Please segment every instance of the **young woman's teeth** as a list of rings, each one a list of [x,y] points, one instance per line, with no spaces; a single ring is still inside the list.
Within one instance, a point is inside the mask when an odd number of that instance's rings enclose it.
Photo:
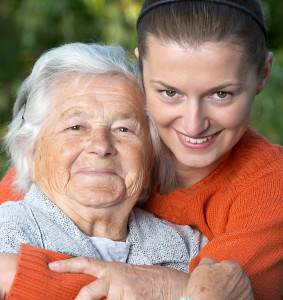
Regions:
[[[196,139],[188,137],[189,136],[181,135],[183,139],[184,139],[189,142],[194,144],[198,143],[196,144],[200,144],[207,141],[208,140],[212,139],[212,136],[204,138],[200,138]]]

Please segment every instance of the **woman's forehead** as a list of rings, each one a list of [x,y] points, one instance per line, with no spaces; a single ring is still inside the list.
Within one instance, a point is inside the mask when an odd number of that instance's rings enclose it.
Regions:
[[[143,95],[138,84],[128,79],[124,76],[109,76],[99,75],[95,76],[83,75],[82,76],[68,79],[62,83],[58,81],[53,90],[53,105],[54,111],[62,117],[80,115],[80,116],[85,115],[98,117],[99,115],[110,114],[128,115],[136,118],[144,113],[144,102]]]
[[[55,80],[52,88],[53,92],[53,96],[58,97],[64,98],[68,99],[79,98],[83,101],[89,98],[93,98],[98,101],[106,101],[123,100],[126,102],[132,103],[136,101],[139,102],[143,102],[143,96],[140,87],[138,83],[122,75],[113,74],[97,75],[79,74],[75,76],[74,75],[64,80]]]
[[[208,72],[209,68],[212,69],[211,79],[213,78],[215,73],[219,68],[223,68],[223,77],[227,77],[227,73],[238,73],[240,70],[245,72],[248,65],[246,62],[246,58],[244,54],[243,47],[233,43],[207,42],[197,47],[197,48],[182,44],[172,43],[165,45],[157,39],[158,40],[152,40],[152,42],[148,49],[148,54],[144,59],[143,66],[145,74],[146,71],[150,72],[150,75],[158,74],[158,76],[165,77],[166,72],[174,77],[173,74],[179,73],[183,76],[193,71],[194,72],[203,70],[203,72]]]

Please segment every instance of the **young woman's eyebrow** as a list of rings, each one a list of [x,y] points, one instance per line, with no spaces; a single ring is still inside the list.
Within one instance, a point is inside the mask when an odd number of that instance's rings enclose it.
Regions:
[[[213,87],[212,87],[207,90],[208,94],[210,92],[222,90],[233,88],[236,88],[238,90],[242,90],[244,87],[244,83],[234,83],[230,82],[232,83],[227,83],[223,84]]]
[[[150,83],[162,85],[163,87],[169,90],[171,90],[178,91],[178,90],[177,88],[166,83],[160,80],[150,80]]]
[[[210,92],[218,90],[222,90],[226,88],[229,88],[234,87],[240,89],[241,89],[244,87],[244,83],[242,82],[228,82],[223,84],[215,86],[216,87],[209,88],[207,92]],[[180,92],[180,89],[179,89],[164,82],[160,80],[150,80],[150,83],[155,84],[163,85],[164,89],[172,90],[178,92]]]

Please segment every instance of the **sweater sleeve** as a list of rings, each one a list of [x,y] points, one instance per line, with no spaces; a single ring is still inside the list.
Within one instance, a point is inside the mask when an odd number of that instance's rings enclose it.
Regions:
[[[218,261],[225,260],[233,260],[240,264],[249,278],[251,282],[254,294],[256,300],[279,300],[283,296],[283,242],[282,238],[283,234],[283,208],[282,204],[283,194],[281,178],[275,177],[273,178],[263,178],[242,191],[238,195],[237,199],[233,203],[230,209],[225,232],[214,237],[200,252],[190,263],[190,273],[197,266],[203,257],[211,257]],[[264,192],[261,186],[271,185]]]
[[[70,258],[70,256],[39,248],[24,244],[21,244],[16,274],[11,288],[5,300],[41,300],[45,299],[52,300],[67,300],[74,299],[82,287],[94,281],[96,278],[92,276],[84,274],[62,273],[58,273],[51,271],[48,267],[48,263],[54,261]]]
[[[34,247],[26,244],[21,244],[19,251],[19,256],[16,273],[14,280],[9,293],[6,298],[6,300],[41,300],[45,299],[52,300],[66,299],[67,300],[74,299],[82,287],[94,281],[96,278],[85,274],[60,273],[52,272],[48,267],[48,263],[50,262],[69,258],[70,256],[43,249]],[[9,170],[0,183],[0,204],[1,204],[7,201],[14,201],[23,200],[24,194],[17,191],[12,185],[16,174],[15,167]]]
[[[39,248],[34,247],[26,244],[21,244],[19,251],[19,256],[16,273],[14,280],[9,293],[6,298],[6,300],[41,300],[45,299],[52,300],[67,300],[74,299],[82,287],[94,281],[96,278],[85,274],[60,273],[52,272],[48,267],[48,263],[50,262],[69,258],[70,256]],[[12,184],[15,177],[15,169],[13,168],[9,170],[0,183],[0,204],[1,204],[7,201],[15,201],[22,200],[24,195],[13,188]]]
[[[15,168],[13,168],[9,170],[2,179],[0,183],[0,204],[1,204],[7,201],[16,201],[21,200],[24,198],[24,194],[17,190],[16,189],[13,185],[14,179],[15,181],[16,172]]]

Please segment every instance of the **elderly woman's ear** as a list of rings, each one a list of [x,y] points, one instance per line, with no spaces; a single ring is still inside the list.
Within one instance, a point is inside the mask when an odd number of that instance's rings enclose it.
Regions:
[[[35,182],[35,148],[33,149],[28,151],[26,156],[27,158],[30,170],[30,178],[32,182]]]

